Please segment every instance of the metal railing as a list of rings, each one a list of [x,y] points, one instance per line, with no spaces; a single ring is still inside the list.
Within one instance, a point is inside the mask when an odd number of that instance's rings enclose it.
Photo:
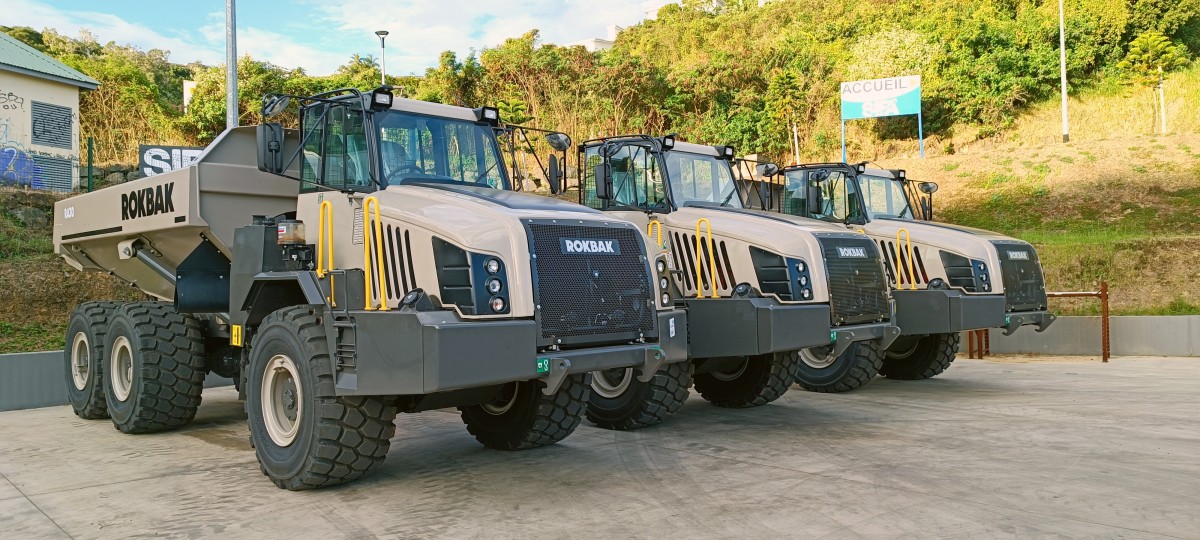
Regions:
[[[1098,291],[1066,292],[1047,292],[1047,298],[1099,298],[1101,305],[1101,327],[1102,363],[1108,363],[1111,357],[1109,292],[1107,282],[1101,281]],[[990,353],[990,332],[986,329],[968,331],[968,354],[971,359],[982,358]]]

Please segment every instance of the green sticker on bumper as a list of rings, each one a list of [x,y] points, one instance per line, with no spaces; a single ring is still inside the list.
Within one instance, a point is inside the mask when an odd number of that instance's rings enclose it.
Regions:
[[[536,364],[537,375],[541,375],[546,374],[550,372],[550,359],[546,358],[538,358]]]

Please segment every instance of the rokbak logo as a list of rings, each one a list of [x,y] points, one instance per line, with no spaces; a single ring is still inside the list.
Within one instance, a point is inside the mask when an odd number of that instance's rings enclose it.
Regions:
[[[122,221],[172,212],[176,211],[172,199],[174,183],[170,182],[154,187],[149,187],[137,190],[121,195],[121,209]]]
[[[611,254],[620,255],[620,244],[615,240],[598,240],[561,238],[562,254]]]
[[[1010,260],[1029,260],[1029,253],[1026,251],[1008,251],[1007,253]]]
[[[839,257],[846,258],[869,258],[864,247],[837,247]]]

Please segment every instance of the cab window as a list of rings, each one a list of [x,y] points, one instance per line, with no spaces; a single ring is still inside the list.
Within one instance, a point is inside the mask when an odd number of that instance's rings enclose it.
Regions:
[[[372,188],[369,153],[367,145],[363,114],[350,104],[336,104],[318,103],[303,110],[301,128],[304,139],[303,156],[301,163],[301,191],[314,191],[320,186],[337,190],[360,190]]]
[[[658,159],[648,146],[636,144],[627,144],[619,147],[609,159],[613,180],[613,195],[607,206],[595,196],[595,182],[594,167],[602,162],[600,152],[601,146],[588,147],[583,154],[584,194],[584,204],[593,208],[600,209],[619,207],[632,207],[644,210],[665,207],[665,195]]]

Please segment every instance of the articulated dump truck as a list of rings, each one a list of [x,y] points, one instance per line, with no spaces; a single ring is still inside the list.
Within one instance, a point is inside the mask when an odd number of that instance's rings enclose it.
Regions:
[[[509,181],[496,136],[499,115],[494,108],[470,109],[396,98],[385,86],[369,93],[346,89],[308,97],[269,96],[262,110],[268,118],[298,100],[300,130],[287,130],[273,123],[227,130],[189,167],[64,200],[56,205],[55,248],[75,269],[110,273],[157,300],[137,303],[93,302],[80,305],[71,318],[66,340],[67,384],[73,409],[81,418],[109,418],[122,433],[147,433],[182,427],[194,418],[207,372],[232,379],[245,403],[252,443],[263,472],[279,487],[298,490],[356,480],[385,460],[397,414],[457,406],[468,431],[489,449],[518,450],[552,444],[568,436],[581,421],[589,396],[591,371],[637,369],[645,379],[686,357],[688,327],[684,312],[658,293],[658,283],[667,276],[665,254],[636,226],[580,205],[507,191]]]
[[[871,169],[864,164],[823,163],[764,169],[764,180],[741,180],[741,189],[748,203],[788,215],[819,220],[868,235],[883,250],[887,277],[896,305],[896,320],[902,335],[887,348],[881,362],[844,353],[828,363],[812,361],[819,355],[808,353],[796,381],[809,391],[838,392],[856,389],[871,379],[844,375],[851,368],[878,373],[892,379],[911,380],[930,378],[944,372],[956,357],[962,331],[1000,327],[1007,336],[1023,326],[1034,326],[1040,333],[1056,318],[1047,311],[1047,298],[1041,265],[1032,244],[988,231],[932,222],[934,183],[909,181],[904,170]]]
[[[772,402],[788,390],[805,359],[829,363],[845,353],[878,357],[900,333],[893,321],[893,309],[881,251],[874,241],[861,233],[817,221],[744,208],[731,166],[733,147],[700,145],[675,140],[672,136],[625,135],[586,141],[578,146],[580,203],[645,227],[652,240],[670,251],[670,257],[656,270],[670,274],[659,281],[664,303],[669,297],[687,312],[690,362],[649,381],[638,376],[634,368],[605,370],[593,374],[588,417],[599,425],[619,429],[641,427],[652,414],[633,414],[629,411],[675,410],[688,394],[675,391],[693,385],[704,399],[723,407],[752,407]]]

